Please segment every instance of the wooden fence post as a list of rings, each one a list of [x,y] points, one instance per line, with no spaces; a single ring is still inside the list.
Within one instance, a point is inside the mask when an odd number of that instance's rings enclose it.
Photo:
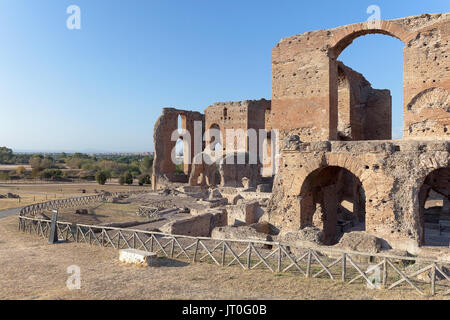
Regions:
[[[225,265],[226,250],[225,241],[223,241],[222,244],[222,267],[226,266]]]
[[[342,258],[342,269],[341,273],[342,277],[342,281],[345,282],[346,276],[346,262],[347,258],[346,253],[343,253]]]
[[[281,272],[282,258],[282,252],[280,243],[278,243],[278,256],[277,271],[280,272]]]
[[[196,242],[194,254],[193,258],[193,262],[196,262],[197,260],[197,256],[199,245],[199,241],[201,240],[197,239]]]
[[[309,278],[311,275],[311,259],[312,261],[311,256],[312,256],[311,253],[311,249],[308,249],[307,265],[306,276],[307,277]]]
[[[51,221],[51,226],[49,234],[49,238],[48,243],[51,244],[58,242],[57,225],[58,210],[53,210],[53,213]]]
[[[436,282],[436,263],[433,263],[433,265],[431,271],[431,294],[434,296],[436,294],[436,290],[435,286]]]
[[[388,276],[387,263],[385,258],[383,261],[383,271],[382,282],[383,288],[386,288]]]
[[[250,271],[251,265],[251,257],[252,249],[251,244],[250,242],[248,248],[247,263],[247,267]]]

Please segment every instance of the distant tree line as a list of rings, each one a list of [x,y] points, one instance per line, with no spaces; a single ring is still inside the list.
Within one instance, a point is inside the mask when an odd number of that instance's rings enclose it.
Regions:
[[[41,154],[14,154],[12,150],[5,147],[0,147],[0,164],[30,165],[31,172],[27,171],[23,165],[14,170],[0,172],[0,180],[13,179],[39,178],[40,179],[61,181],[82,180],[96,181],[100,184],[104,184],[110,179],[118,179],[120,184],[132,184],[135,178],[140,185],[151,183],[151,178],[153,162],[153,157],[138,155],[117,156],[111,155],[99,155],[93,156],[81,153],[76,153],[69,155],[64,152],[50,156],[46,156]]]
[[[31,157],[31,155],[25,154],[14,154],[12,150],[6,147],[0,147],[0,164],[28,164],[29,160]]]

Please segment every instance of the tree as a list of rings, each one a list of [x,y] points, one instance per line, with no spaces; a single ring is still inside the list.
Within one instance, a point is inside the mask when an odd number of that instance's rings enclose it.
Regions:
[[[173,172],[177,175],[181,175],[185,174],[184,171],[184,164],[182,163],[178,164],[177,164],[175,168],[175,172]]]
[[[16,169],[16,173],[19,175],[23,175],[26,171],[25,167],[24,166],[20,166]]]
[[[32,171],[31,176],[34,178],[38,178],[39,176],[40,170],[37,168],[33,168]]]
[[[125,181],[125,183],[129,185],[133,184],[133,176],[131,172],[127,172],[124,177]]]
[[[124,185],[125,183],[125,178],[122,174],[122,176],[120,176],[118,181],[120,185]]]
[[[105,184],[108,178],[108,177],[107,173],[103,171],[99,171],[98,173],[97,171],[95,178],[98,183],[98,184],[103,185]]]
[[[77,159],[89,159],[90,157],[89,155],[77,152],[73,154],[72,157],[72,158]]]
[[[45,169],[38,174],[38,176],[44,179],[56,179],[61,177],[62,175],[62,171],[59,169]]]
[[[12,149],[10,149],[6,147],[0,147],[0,163],[4,163],[7,164],[11,163],[11,162],[13,158],[13,154]]]
[[[148,156],[146,156],[142,159],[141,164],[141,171],[145,173],[150,172],[152,168],[153,162],[153,158]]]
[[[29,162],[30,166],[34,169],[40,170],[53,168],[55,162],[53,158],[49,156],[47,157],[42,156],[44,155],[39,154],[35,154],[30,158]]]
[[[9,173],[3,172],[0,171],[0,180],[10,180],[10,176],[7,174]]]
[[[41,161],[44,157],[42,155],[38,154],[35,154],[30,158],[29,163],[32,168],[38,170],[38,172],[41,168]]]
[[[53,158],[49,156],[48,157],[44,157],[44,159],[41,159],[40,166],[41,168],[48,169],[52,168],[54,166],[54,162],[55,162]]]
[[[139,185],[141,186],[145,184],[151,184],[151,176],[148,174],[144,174],[146,175],[141,175],[139,178]]]

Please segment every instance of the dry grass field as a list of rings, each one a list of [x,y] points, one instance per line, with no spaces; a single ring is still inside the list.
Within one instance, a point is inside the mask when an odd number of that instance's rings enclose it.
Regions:
[[[94,182],[90,183],[58,183],[36,184],[0,184],[0,195],[5,195],[8,193],[12,193],[20,196],[20,200],[16,199],[0,198],[0,210],[20,207],[31,204],[43,202],[47,200],[60,199],[95,194],[95,190],[99,191],[103,190],[111,192],[118,192],[141,189],[143,188],[150,189],[150,186],[142,187],[135,185],[129,186],[110,183],[102,186]],[[81,191],[83,190],[87,191],[84,193]]]
[[[148,218],[142,217],[136,215],[139,205],[135,203],[97,203],[82,207],[89,211],[89,215],[83,215],[75,214],[76,208],[63,208],[58,210],[58,219],[67,222],[74,222],[82,224],[98,225],[105,223],[117,223],[135,221],[143,221],[141,222],[149,221]]]
[[[222,268],[208,263],[191,264],[175,260],[161,259],[158,267],[152,268],[137,267],[118,263],[118,250],[74,243],[62,243],[49,246],[45,240],[34,235],[17,232],[17,217],[12,216],[0,220],[0,258],[2,269],[0,276],[0,299],[202,299],[328,299],[443,299],[443,297],[418,296],[413,289],[397,289],[392,291],[367,289],[361,282],[353,284],[345,284],[341,282],[322,279],[307,279],[301,276],[290,274],[275,274],[261,270],[243,270],[239,267]],[[81,268],[81,290],[67,290],[66,283],[69,276],[66,268],[74,264]]]

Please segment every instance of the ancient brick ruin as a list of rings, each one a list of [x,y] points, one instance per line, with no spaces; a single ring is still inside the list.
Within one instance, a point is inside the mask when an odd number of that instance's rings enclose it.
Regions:
[[[366,22],[325,30],[314,31],[282,39],[274,48],[272,54],[272,100],[217,103],[207,108],[204,114],[165,108],[154,129],[155,157],[153,181],[155,190],[170,182],[182,181],[192,186],[209,186],[251,188],[266,183],[272,174],[273,163],[277,161],[277,171],[273,178],[272,196],[262,218],[283,233],[296,231],[313,226],[322,229],[322,244],[334,244],[340,234],[350,222],[354,230],[360,230],[385,240],[387,246],[412,250],[426,243],[427,226],[450,218],[450,61],[448,57],[450,34],[449,13],[441,14],[428,14],[374,23]],[[213,127],[223,131],[227,129],[263,129],[268,133],[265,138],[257,140],[258,148],[266,148],[271,158],[271,165],[239,165],[234,166],[195,164],[184,166],[185,178],[173,176],[175,167],[170,158],[175,142],[171,140],[172,131],[177,128],[176,117],[182,115],[182,127],[193,134],[193,123],[200,120],[202,132]],[[389,90],[374,90],[364,76],[346,66],[338,60],[340,53],[358,37],[376,33],[394,37],[404,42],[404,107],[404,130],[402,140],[392,140],[392,102]],[[199,147],[189,146],[183,156],[192,159],[201,157],[208,145],[208,140]],[[248,141],[243,148],[226,149],[234,153],[248,153]],[[431,200],[441,202],[439,208],[430,208],[426,203]],[[278,131],[278,144],[272,142],[271,129]],[[220,141],[220,146],[230,145],[228,141]],[[242,181],[251,182],[245,186]]]

